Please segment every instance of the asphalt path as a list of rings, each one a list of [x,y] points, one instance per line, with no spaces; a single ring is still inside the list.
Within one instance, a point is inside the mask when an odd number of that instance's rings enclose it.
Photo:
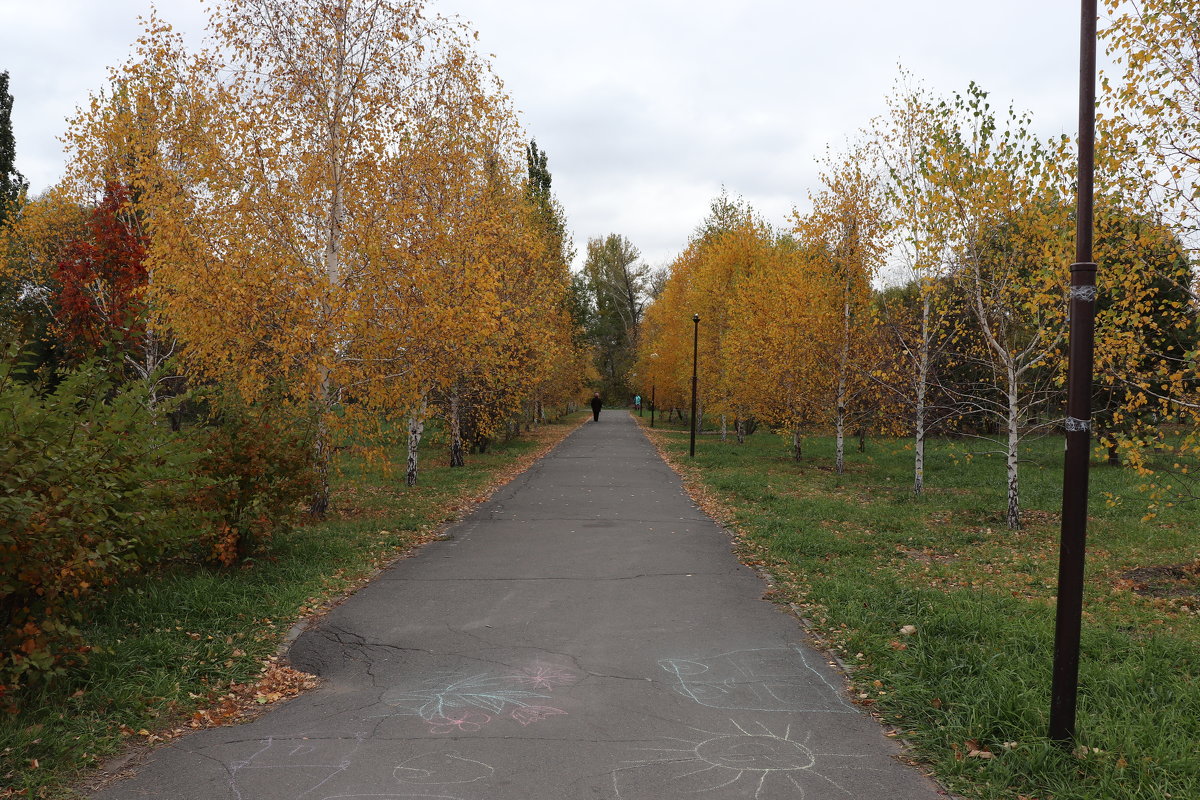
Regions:
[[[898,747],[867,714],[849,702],[843,678],[808,643],[797,621],[763,599],[763,581],[733,557],[729,535],[699,510],[626,412],[605,410],[598,423],[589,422],[416,557],[399,561],[297,639],[288,654],[293,666],[322,676],[322,686],[245,725],[199,731],[155,752],[137,774],[95,795],[103,800],[157,798],[164,800],[579,800],[879,799],[930,800],[944,796],[932,782],[897,759]]]

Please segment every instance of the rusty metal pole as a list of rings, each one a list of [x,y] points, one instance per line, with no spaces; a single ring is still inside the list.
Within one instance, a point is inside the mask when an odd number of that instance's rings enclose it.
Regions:
[[[1097,0],[1081,0],[1080,80],[1079,89],[1079,147],[1076,248],[1075,263],[1071,265],[1068,385],[1061,536],[1049,737],[1066,745],[1074,741],[1075,736],[1088,496],[1089,463],[1091,444],[1091,405],[1097,264],[1092,261]]]
[[[699,314],[694,314],[693,318],[694,326],[693,355],[693,365],[690,430],[690,445],[689,454],[691,458],[695,456],[696,425],[697,403],[697,369],[698,347],[698,324],[700,320]]]

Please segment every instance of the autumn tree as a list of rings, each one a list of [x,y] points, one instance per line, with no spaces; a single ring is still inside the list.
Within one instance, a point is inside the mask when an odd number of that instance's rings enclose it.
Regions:
[[[726,439],[729,421],[733,421],[738,441],[743,443],[747,423],[763,400],[757,395],[770,389],[746,380],[739,366],[751,351],[758,351],[768,358],[778,357],[777,353],[747,340],[746,335],[764,334],[776,319],[754,313],[745,301],[747,294],[767,292],[772,280],[767,276],[778,260],[777,235],[770,225],[747,204],[722,194],[711,203],[709,214],[693,235],[689,250],[699,263],[690,287],[690,307],[701,316],[700,330],[699,367],[704,386],[702,411],[714,414],[719,419],[722,439]]]
[[[812,198],[813,210],[806,215],[795,214],[797,236],[825,263],[831,283],[837,288],[836,308],[840,319],[831,397],[835,438],[835,468],[838,473],[844,472],[844,448],[850,397],[867,391],[868,365],[854,362],[853,354],[864,352],[860,344],[870,329],[869,305],[872,280],[880,268],[885,248],[884,233],[883,187],[866,148],[860,146],[850,151],[841,161],[831,161],[822,177],[824,187]]]
[[[1095,377],[1093,384],[1093,429],[1112,466],[1120,463],[1119,451],[1137,441],[1157,440],[1163,404],[1169,397],[1185,402],[1194,395],[1199,377],[1194,370],[1194,356],[1199,344],[1196,309],[1186,288],[1192,279],[1192,264],[1181,241],[1172,231],[1154,220],[1152,216],[1121,205],[1116,197],[1102,195],[1098,204],[1095,241],[1096,258],[1104,267],[1098,274]]]
[[[1200,231],[1200,106],[1200,3],[1195,0],[1141,0],[1133,4],[1108,0],[1111,21],[1101,32],[1118,74],[1104,77],[1099,130],[1109,148],[1120,148],[1114,155],[1127,188],[1147,196],[1147,206],[1166,213],[1187,230],[1193,247],[1195,234]]]
[[[840,323],[837,300],[840,288],[832,280],[820,253],[804,247],[792,237],[777,235],[760,239],[762,245],[757,257],[748,262],[748,271],[729,299],[735,316],[723,350],[730,362],[730,371],[740,383],[734,388],[739,406],[746,406],[753,416],[789,438],[791,454],[796,461],[802,458],[805,432],[827,424],[829,364],[836,363]]]
[[[675,409],[684,408],[690,395],[690,382],[692,359],[692,285],[699,266],[690,245],[668,268],[669,276],[657,298],[648,308],[644,316],[636,366],[637,373],[652,384],[655,402],[658,407],[668,409],[668,416]]]
[[[938,231],[939,222],[931,200],[942,176],[933,170],[929,160],[930,146],[952,120],[950,107],[930,96],[922,87],[910,85],[909,76],[903,73],[888,101],[888,113],[874,124],[873,145],[886,176],[887,220],[891,232],[888,269],[895,288],[877,295],[877,320],[897,346],[897,361],[873,375],[881,390],[907,409],[914,444],[913,493],[920,496],[925,485],[925,444],[930,431],[954,415],[955,409],[937,387],[937,369],[957,334],[951,322],[962,317],[955,314],[947,279],[951,264],[942,248],[943,240]]]
[[[1043,142],[1029,132],[1029,118],[1010,111],[1006,119],[997,120],[982,90],[972,83],[965,95],[956,95],[952,105],[955,123],[932,141],[929,150],[930,168],[939,178],[930,200],[941,244],[951,260],[950,278],[972,318],[971,335],[960,340],[957,357],[977,365],[974,382],[961,388],[960,401],[977,413],[995,420],[1003,432],[1002,452],[1006,462],[1007,492],[1006,523],[1010,529],[1020,528],[1019,445],[1023,437],[1043,429],[1055,417],[1051,402],[1060,389],[1058,367],[1065,329],[1066,270],[1062,266],[1069,263],[1071,235],[1067,213],[1070,163],[1065,137]]]
[[[1199,300],[1194,269],[1200,218],[1200,108],[1195,100],[1200,92],[1200,7],[1195,0],[1146,0],[1133,4],[1107,3],[1113,18],[1101,33],[1117,73],[1103,78],[1098,125],[1098,176],[1104,201],[1098,209],[1097,247],[1123,270],[1109,277],[1103,264],[1097,275],[1113,297],[1099,296],[1097,355],[1101,389],[1108,389],[1100,419],[1110,462],[1121,457],[1146,477],[1153,504],[1200,498],[1193,476],[1200,454],[1200,369],[1196,356],[1196,305]],[[1106,222],[1102,216],[1106,205],[1116,212]],[[1165,436],[1166,428],[1177,428],[1179,435]]]
[[[55,188],[22,204],[0,230],[0,285],[4,286],[0,300],[0,327],[6,340],[25,343],[25,360],[33,371],[43,370],[56,371],[65,356],[54,335],[54,299],[56,292],[55,271],[68,244],[85,235],[88,209],[59,188]],[[23,378],[34,378],[23,366],[14,373]]]
[[[390,325],[383,299],[405,284],[404,271],[434,258],[410,258],[408,251],[438,237],[417,235],[421,221],[410,182],[420,180],[424,166],[443,157],[439,150],[472,128],[455,120],[507,113],[486,64],[470,49],[470,33],[461,24],[425,14],[424,3],[398,0],[310,0],[299,5],[268,0],[234,0],[215,6],[211,19],[214,48],[185,59],[178,55],[177,40],[162,23],[152,23],[134,60],[120,75],[141,77],[140,87],[164,75],[173,81],[148,97],[146,108],[158,112],[150,146],[137,150],[171,158],[141,159],[131,182],[148,224],[152,299],[180,338],[184,362],[200,377],[231,384],[249,401],[278,386],[298,411],[309,408],[318,420],[315,455],[321,486],[311,505],[316,514],[326,509],[336,420],[334,412],[352,387],[357,406],[374,410],[409,408],[419,394],[419,377],[391,338],[379,334]],[[98,104],[77,125],[80,140],[105,117],[112,102]]]
[[[111,182],[106,188],[102,201],[91,213],[84,231],[66,245],[56,267],[54,308],[60,340],[78,357],[87,358],[104,349],[111,349],[116,357],[135,373],[145,373],[147,358],[142,352],[148,344],[145,334],[146,317],[145,292],[147,282],[145,238],[130,209],[128,193],[124,186]],[[150,355],[151,363],[160,360]]]

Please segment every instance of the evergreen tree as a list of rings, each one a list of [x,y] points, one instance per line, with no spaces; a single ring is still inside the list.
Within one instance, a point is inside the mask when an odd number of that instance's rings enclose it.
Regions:
[[[0,72],[0,226],[4,225],[10,213],[15,207],[27,185],[24,178],[15,168],[15,142],[11,122],[11,114],[13,98],[8,89],[9,77],[8,71]]]

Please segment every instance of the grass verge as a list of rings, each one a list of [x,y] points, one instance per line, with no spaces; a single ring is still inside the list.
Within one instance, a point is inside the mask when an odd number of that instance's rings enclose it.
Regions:
[[[277,658],[283,637],[298,619],[318,613],[364,583],[376,570],[435,537],[442,526],[459,518],[573,430],[585,417],[581,412],[468,458],[464,468],[449,469],[437,436],[430,436],[424,448],[419,486],[410,489],[403,486],[403,454],[392,459],[399,471],[352,451],[344,454],[330,518],[276,539],[257,560],[228,570],[176,564],[106,591],[89,608],[84,638],[94,647],[88,667],[24,700],[22,712],[0,719],[0,798],[69,798],[110,778],[142,751],[195,729],[239,721],[314,684],[308,676],[288,670]]]
[[[808,439],[803,461],[791,460],[785,441],[761,432],[742,445],[707,434],[699,441],[695,460],[688,459],[686,432],[660,428],[650,433],[704,506],[738,532],[742,558],[774,575],[773,600],[793,605],[812,625],[813,633],[845,662],[858,701],[910,743],[912,753],[953,791],[972,798],[1026,800],[1150,800],[1200,797],[1200,559],[1196,508],[1173,507],[1146,521],[1136,475],[1094,464],[1076,744],[1066,749],[1046,739],[1053,643],[1062,451],[1059,437],[1029,443],[1021,468],[1024,527],[1015,533],[1004,528],[1004,463],[1002,457],[975,452],[973,443],[938,441],[927,445],[926,491],[919,499],[911,494],[912,453],[903,440],[875,440],[861,453],[848,451],[846,474],[833,473],[833,439]]]

